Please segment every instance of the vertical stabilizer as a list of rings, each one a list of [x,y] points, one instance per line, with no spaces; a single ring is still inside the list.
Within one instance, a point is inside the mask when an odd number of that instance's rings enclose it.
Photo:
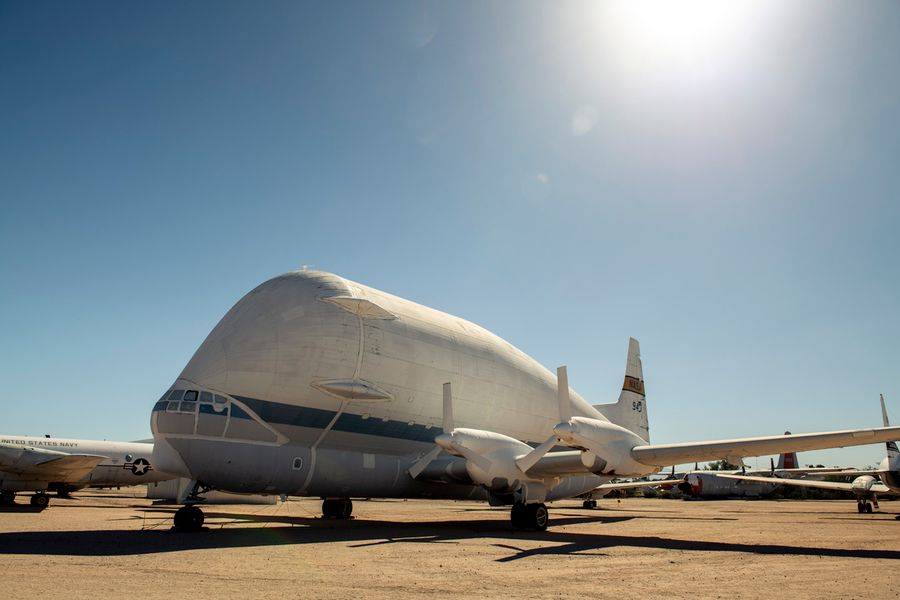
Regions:
[[[898,449],[897,442],[892,441],[886,443],[889,468],[892,470],[900,469],[900,452]],[[887,413],[883,394],[880,394],[880,401],[884,426],[889,428],[889,419]]]
[[[633,432],[646,441],[650,442],[645,391],[640,354],[639,342],[630,337],[623,388],[617,402],[612,404],[594,405],[594,408],[612,422]]]
[[[799,468],[797,453],[795,452],[788,453],[779,455],[777,466],[777,470],[788,469],[794,469]],[[791,435],[791,431],[785,431],[784,435]]]

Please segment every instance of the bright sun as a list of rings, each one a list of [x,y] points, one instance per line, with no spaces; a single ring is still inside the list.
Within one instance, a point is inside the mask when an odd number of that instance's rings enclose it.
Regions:
[[[655,55],[659,58],[682,60],[700,59],[724,52],[729,52],[745,41],[763,3],[758,0],[612,0],[601,5],[600,17],[605,30],[616,38],[617,43],[622,49],[645,58]]]

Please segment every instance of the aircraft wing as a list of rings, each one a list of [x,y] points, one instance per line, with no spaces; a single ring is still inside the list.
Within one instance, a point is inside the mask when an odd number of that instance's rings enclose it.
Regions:
[[[758,482],[777,485],[788,485],[830,490],[836,490],[852,492],[853,488],[852,483],[799,479],[785,479],[770,477],[762,477],[738,475],[716,474],[717,477]],[[891,490],[881,482],[875,482],[869,490],[874,493],[891,493]]]
[[[875,476],[879,474],[880,470],[859,470],[848,468],[847,470],[829,469],[814,473],[818,476],[849,476],[856,477],[864,475],[870,475]]]
[[[640,488],[645,487],[657,487],[667,485],[676,486],[684,481],[677,479],[667,479],[665,480],[642,480],[626,482],[612,482],[600,485],[593,489],[590,493],[599,492],[607,492],[615,490]]]
[[[54,481],[77,481],[84,477],[106,458],[100,455],[80,454],[70,454],[42,448],[13,446],[9,444],[0,444],[0,470],[27,476],[34,479]]]
[[[664,444],[635,446],[631,451],[632,459],[646,465],[663,467],[668,465],[720,459],[727,456],[755,456],[788,452],[795,452],[879,443],[900,439],[900,427],[883,427],[877,428],[801,434],[785,435],[689,443]]]

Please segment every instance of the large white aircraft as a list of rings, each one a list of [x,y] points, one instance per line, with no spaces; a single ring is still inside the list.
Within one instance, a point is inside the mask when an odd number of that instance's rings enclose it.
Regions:
[[[16,492],[33,491],[30,502],[32,506],[45,507],[49,502],[47,491],[56,491],[61,497],[87,486],[127,486],[154,482],[174,478],[153,468],[151,461],[153,447],[152,443],[105,441],[22,436],[0,436],[0,503],[7,505],[14,504]]]
[[[734,474],[718,475],[723,478],[755,482],[763,482],[773,485],[785,485],[851,492],[856,497],[858,513],[873,513],[873,507],[878,508],[878,495],[900,495],[900,452],[895,441],[888,441],[886,444],[887,452],[878,469],[871,471],[838,471],[831,473],[819,473],[822,475],[826,474],[856,476],[852,482],[817,481],[802,479],[744,476]],[[889,428],[889,421],[883,395],[880,398],[884,426]]]
[[[555,375],[508,342],[468,321],[324,272],[296,271],[265,281],[239,301],[220,321],[152,410],[151,424],[155,439],[153,461],[160,469],[195,481],[175,517],[176,529],[200,529],[204,514],[196,504],[205,489],[322,497],[325,517],[350,517],[353,497],[478,498],[496,505],[510,505],[513,527],[544,530],[549,522],[545,502],[584,494],[615,477],[644,476],[668,465],[738,456],[749,456],[884,442],[899,436],[900,427],[674,444],[650,444],[644,387],[638,342],[630,340],[623,389],[616,403],[592,405],[569,388],[564,366]]]

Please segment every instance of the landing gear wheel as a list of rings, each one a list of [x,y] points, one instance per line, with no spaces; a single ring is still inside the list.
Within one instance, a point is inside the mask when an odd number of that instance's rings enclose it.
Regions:
[[[12,491],[4,491],[0,493],[0,504],[5,505],[11,505],[15,504],[15,499],[16,493]]]
[[[549,521],[549,514],[545,505],[541,503],[524,505],[520,504],[514,504],[511,510],[511,521],[513,528],[534,531],[546,531]]]
[[[865,507],[863,503],[862,502],[858,502],[857,505],[858,512],[861,513],[865,512]]]
[[[583,508],[586,509],[595,509],[597,506],[597,501],[593,499],[589,499],[591,500],[585,500],[583,503]]]
[[[353,506],[351,499],[327,499],[323,501],[322,508],[323,518],[330,519],[347,519],[351,518]]]
[[[193,505],[189,505],[181,507],[177,510],[174,516],[174,528],[179,531],[197,531],[201,529],[204,523],[205,515],[201,509]]]
[[[32,495],[30,501],[31,506],[39,508],[44,508],[48,506],[49,502],[49,496],[45,493],[37,493]]]
[[[873,507],[871,503],[867,502],[865,505],[865,512],[868,513],[872,513],[873,511]]]

